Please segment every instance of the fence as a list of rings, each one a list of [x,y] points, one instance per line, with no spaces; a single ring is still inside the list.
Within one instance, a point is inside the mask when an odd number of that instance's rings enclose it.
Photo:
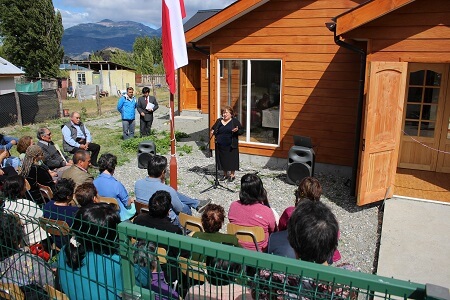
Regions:
[[[153,75],[136,75],[136,84],[140,86],[147,86],[151,88],[154,87],[158,88],[165,87],[167,86],[165,76],[164,74],[158,75],[160,74],[155,74]]]
[[[23,125],[52,119],[60,117],[58,96],[56,90],[45,90],[47,91],[28,93],[12,93],[0,95],[0,127],[9,126],[7,125],[18,124],[20,120]],[[16,101],[16,94],[18,98]]]
[[[243,249],[170,233],[123,222],[118,225],[117,231],[110,229],[101,233],[101,229],[96,230],[97,235],[86,236],[87,229],[97,225],[93,224],[77,227],[73,225],[70,233],[64,240],[66,245],[59,254],[54,265],[58,267],[61,286],[53,277],[49,266],[35,256],[25,253],[13,245],[4,242],[15,235],[10,225],[20,219],[28,235],[24,240],[28,242],[49,241],[50,237],[47,232],[54,234],[42,221],[42,211],[34,204],[25,200],[8,200],[4,203],[5,211],[0,213],[2,241],[0,248],[1,257],[0,268],[2,272],[0,294],[2,289],[11,294],[16,287],[32,281],[55,294],[47,285],[63,290],[72,299],[249,299],[371,299],[378,296],[384,299],[397,298],[423,299],[432,297],[426,293],[425,285],[301,261]],[[83,254],[83,265],[75,270],[68,266],[67,252],[63,252],[69,246],[73,249],[80,247],[97,249]],[[7,268],[26,259],[27,268]],[[74,256],[70,258],[80,260],[80,256]],[[70,239],[74,234],[78,239]],[[28,276],[34,280],[24,280]],[[21,271],[27,273],[18,275]],[[85,239],[79,238],[84,234]],[[198,260],[193,260],[194,255]]]

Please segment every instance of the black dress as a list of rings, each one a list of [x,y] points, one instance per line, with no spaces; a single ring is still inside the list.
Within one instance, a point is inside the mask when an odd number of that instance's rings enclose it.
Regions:
[[[216,155],[218,159],[217,161],[219,170],[228,171],[232,171],[239,170],[239,151],[238,147],[232,147],[233,134],[232,129],[236,126],[233,126],[234,122],[232,120],[225,125],[224,126],[220,120],[216,130],[216,143],[217,141],[216,150]]]

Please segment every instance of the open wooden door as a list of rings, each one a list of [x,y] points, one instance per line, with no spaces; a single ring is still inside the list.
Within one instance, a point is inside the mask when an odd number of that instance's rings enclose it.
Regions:
[[[363,140],[359,172],[359,176],[357,198],[357,205],[363,205],[378,201],[393,195],[393,191],[397,164],[403,112],[407,72],[407,62],[371,62],[371,67],[369,77],[369,83],[368,96],[366,100]]]

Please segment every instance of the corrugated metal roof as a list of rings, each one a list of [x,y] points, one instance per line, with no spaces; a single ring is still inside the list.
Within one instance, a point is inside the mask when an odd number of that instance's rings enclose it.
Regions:
[[[26,73],[5,59],[1,57],[0,58],[0,75],[21,75]]]
[[[184,24],[184,30],[185,32],[196,26],[205,20],[213,16],[222,10],[220,9],[212,9],[208,10],[200,10],[193,16]]]

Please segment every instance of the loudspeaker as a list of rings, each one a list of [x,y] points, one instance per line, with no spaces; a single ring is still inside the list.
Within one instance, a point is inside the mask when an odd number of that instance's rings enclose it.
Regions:
[[[137,156],[138,160],[138,168],[143,169],[147,169],[148,163],[150,157],[156,154],[156,147],[154,142],[152,141],[142,141],[138,146],[138,152]]]
[[[313,149],[311,148],[300,146],[292,146],[288,153],[287,179],[287,183],[292,184],[296,184],[302,179],[306,177],[314,175],[315,153]]]

